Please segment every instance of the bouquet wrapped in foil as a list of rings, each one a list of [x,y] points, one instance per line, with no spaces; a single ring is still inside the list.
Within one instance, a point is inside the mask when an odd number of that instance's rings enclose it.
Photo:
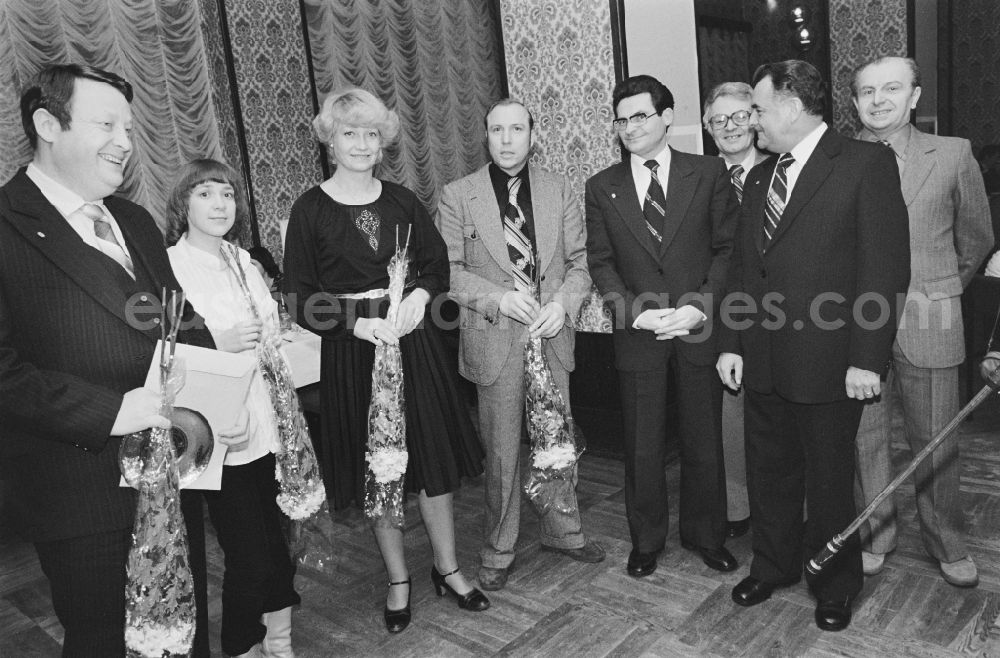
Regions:
[[[301,520],[313,515],[325,501],[325,491],[318,462],[289,368],[279,350],[281,335],[275,334],[268,340],[260,341],[257,348],[258,367],[269,392],[277,423],[280,447],[276,455],[275,477],[279,484],[278,507],[292,520]],[[262,319],[253,298],[236,247],[227,243],[222,243],[222,258],[233,272],[256,320]]]
[[[150,658],[188,655],[192,648],[195,631],[195,606],[193,581],[190,569],[186,529],[180,505],[179,476],[171,430],[153,427],[150,431],[150,452],[137,479],[138,499],[132,545],[127,562],[125,640],[129,655]],[[174,349],[184,298],[174,293],[170,306],[170,332],[167,336],[165,313],[161,311],[161,328],[164,332],[160,360],[161,415],[169,417],[175,395],[183,378],[182,373],[174,371]],[[166,305],[166,291],[162,303]]]
[[[555,512],[571,514],[577,511],[577,500],[575,492],[575,467],[583,448],[577,444],[571,411],[553,377],[544,349],[543,338],[529,338],[524,349],[524,372],[526,420],[531,446],[529,476],[524,486],[525,492],[540,514]],[[537,280],[532,287],[532,294],[539,299]]]
[[[399,528],[403,528],[404,478],[408,461],[406,441],[405,407],[402,360],[399,346],[384,343],[376,346],[372,377],[372,393],[368,417],[368,440],[365,458],[367,464],[364,508],[366,516],[377,524]],[[399,246],[397,234],[397,249],[388,266],[390,303],[387,316],[388,322],[395,322],[404,289],[408,265],[406,256],[408,245]]]
[[[302,520],[317,512],[325,500],[325,490],[319,465],[290,371],[276,344],[262,344],[258,351],[259,367],[270,392],[279,431],[280,449],[276,454],[275,477],[279,484],[278,507],[292,520]]]

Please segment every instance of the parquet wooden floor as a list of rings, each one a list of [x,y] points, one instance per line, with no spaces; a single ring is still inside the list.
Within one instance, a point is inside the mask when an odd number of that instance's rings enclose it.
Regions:
[[[302,567],[296,581],[304,603],[295,611],[293,636],[299,658],[338,656],[689,656],[929,657],[958,656],[1000,657],[1000,431],[1000,398],[962,427],[964,508],[969,524],[969,547],[982,575],[977,589],[963,590],[947,586],[922,548],[916,526],[912,484],[896,493],[903,536],[881,575],[867,579],[850,628],[840,633],[821,633],[813,623],[813,602],[803,584],[778,591],[772,599],[752,609],[742,609],[730,601],[730,588],[746,575],[751,552],[749,535],[728,544],[742,565],[734,574],[720,574],[705,567],[695,555],[680,548],[674,528],[656,574],[640,580],[628,577],[623,566],[630,548],[624,515],[622,463],[585,455],[580,466],[579,496],[586,530],[608,550],[607,561],[590,566],[539,550],[536,516],[525,511],[515,566],[506,590],[490,594],[492,609],[480,614],[459,610],[452,598],[437,599],[429,582],[430,546],[413,502],[407,512],[406,542],[412,577],[413,624],[402,634],[389,636],[380,621],[387,580],[370,531],[359,513],[338,514],[334,527],[334,554],[322,573]],[[47,585],[30,546],[10,537],[0,540],[0,658],[57,657],[62,631],[52,611]],[[474,576],[482,523],[482,480],[469,482],[455,498],[459,556],[467,574]],[[222,556],[211,536],[209,552],[212,645],[218,652]],[[908,463],[908,451],[896,445],[897,465]],[[669,467],[676,491],[677,466]]]

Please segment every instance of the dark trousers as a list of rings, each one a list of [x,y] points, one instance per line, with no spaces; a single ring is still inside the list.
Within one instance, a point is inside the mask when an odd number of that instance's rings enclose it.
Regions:
[[[276,502],[278,487],[274,474],[275,459],[272,453],[245,465],[223,467],[221,490],[204,492],[210,516],[225,557],[225,572],[223,580],[221,647],[227,655],[244,654],[264,638],[267,628],[259,621],[263,613],[279,610],[301,602],[293,587],[294,570],[281,526],[281,513]]]
[[[41,567],[49,581],[54,610],[65,631],[62,654],[64,658],[105,658],[125,655],[124,635],[126,567],[132,532],[130,528],[109,532],[35,544]],[[195,645],[193,655],[197,658],[210,657],[207,627],[207,598],[205,541],[200,492],[182,492],[181,500],[188,537],[197,611]]]
[[[862,411],[862,402],[851,399],[819,404],[793,403],[774,393],[764,394],[748,389],[746,393],[746,448],[751,516],[754,520],[753,545],[754,555],[750,575],[762,581],[775,584],[787,584],[800,580],[805,561],[814,556],[833,536],[846,528],[856,516],[853,493],[855,459],[855,439]],[[809,588],[821,600],[852,598],[860,592],[863,577],[857,533],[817,577],[808,576]],[[802,511],[804,499],[808,520],[804,523]]]
[[[679,417],[680,463],[679,525],[681,540],[697,546],[716,549],[724,544],[727,517],[726,488],[721,436],[721,385],[714,367],[693,365],[674,351],[663,369],[637,372],[619,371],[625,442],[625,494],[626,510],[633,549],[644,553],[663,550],[668,530],[668,507],[665,465],[667,440],[666,410],[669,368],[674,370],[677,385],[676,398]]]

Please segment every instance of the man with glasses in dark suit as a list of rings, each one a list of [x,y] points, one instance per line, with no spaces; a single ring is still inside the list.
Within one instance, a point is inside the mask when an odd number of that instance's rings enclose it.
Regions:
[[[739,565],[724,545],[726,534],[726,493],[721,436],[721,389],[715,373],[716,340],[712,319],[723,294],[738,204],[722,159],[677,152],[668,146],[668,129],[674,118],[672,93],[652,76],[641,75],[619,82],[613,92],[614,127],[629,155],[626,160],[593,176],[586,183],[587,251],[591,277],[616,315],[613,335],[624,422],[625,462],[625,498],[632,548],[626,567],[630,575],[643,578],[656,570],[658,554],[664,549],[668,530],[666,466],[668,385],[674,383],[679,418],[680,482],[679,521],[681,546],[695,552],[707,566],[720,571],[732,571]]]

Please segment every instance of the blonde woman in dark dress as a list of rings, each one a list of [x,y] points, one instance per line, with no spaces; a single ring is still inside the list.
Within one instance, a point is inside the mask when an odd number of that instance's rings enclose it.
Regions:
[[[408,188],[373,177],[384,147],[398,135],[399,118],[371,93],[354,87],[328,95],[313,125],[317,136],[328,148],[336,168],[330,179],[304,193],[293,205],[286,236],[283,289],[299,323],[323,338],[321,356],[321,431],[316,446],[333,509],[364,505],[365,457],[368,433],[367,424],[375,346],[385,343],[400,345],[403,370],[408,461],[404,490],[418,494],[419,508],[435,554],[430,576],[439,596],[450,592],[463,610],[480,611],[490,607],[487,598],[463,577],[456,559],[452,497],[463,477],[481,474],[483,454],[457,383],[457,371],[432,321],[424,321],[428,302],[449,288],[449,270],[446,247],[424,207]],[[388,632],[400,632],[410,623],[410,577],[404,554],[402,530],[375,523],[375,537],[388,573],[389,585],[384,615]],[[409,234],[409,264],[406,291],[394,324],[386,319],[389,260]]]

